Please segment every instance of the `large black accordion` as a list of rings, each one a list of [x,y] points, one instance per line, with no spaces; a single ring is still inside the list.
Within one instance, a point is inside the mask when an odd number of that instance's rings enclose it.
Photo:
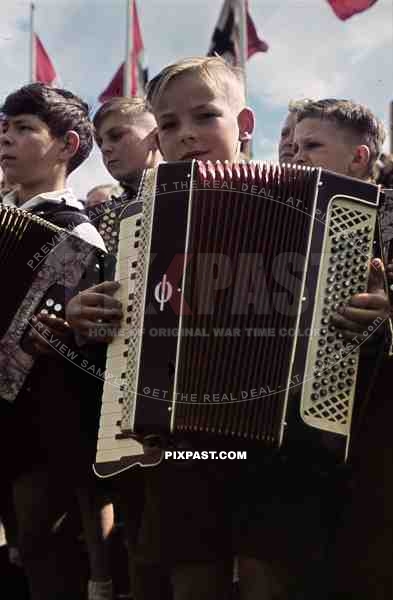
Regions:
[[[16,399],[35,361],[34,357],[29,353],[24,342],[31,326],[31,319],[37,312],[42,310],[55,315],[64,316],[64,304],[85,283],[88,267],[97,270],[97,282],[104,257],[103,252],[67,230],[54,225],[41,218],[30,213],[13,207],[0,206],[0,258],[2,278],[4,287],[1,303],[0,336],[0,398],[12,402]]]
[[[317,446],[322,437],[343,461],[348,453],[360,351],[357,343],[348,343],[331,323],[331,315],[354,294],[366,291],[380,195],[379,187],[316,168],[271,165],[264,163],[217,164],[194,162],[163,164],[144,173],[137,202],[120,223],[116,278],[122,283],[118,296],[127,310],[122,327],[108,349],[95,472],[103,478],[135,464],[148,465],[157,460],[142,452],[141,440],[158,434],[168,440],[180,438],[203,441],[236,440],[274,448],[298,439]]]

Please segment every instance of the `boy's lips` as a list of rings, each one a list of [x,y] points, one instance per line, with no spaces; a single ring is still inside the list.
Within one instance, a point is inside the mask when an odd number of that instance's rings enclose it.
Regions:
[[[5,163],[6,164],[12,161],[15,161],[16,159],[16,157],[9,155],[8,155],[5,154],[0,156],[0,163],[3,164]]]

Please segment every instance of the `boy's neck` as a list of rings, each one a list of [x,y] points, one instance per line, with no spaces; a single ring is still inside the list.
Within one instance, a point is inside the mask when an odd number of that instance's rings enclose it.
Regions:
[[[143,171],[142,169],[133,172],[128,175],[128,176],[121,180],[119,180],[119,183],[124,186],[122,187],[129,188],[138,188]]]
[[[58,176],[59,177],[49,178],[44,181],[36,182],[29,184],[23,184],[18,187],[17,192],[17,202],[18,206],[21,206],[29,200],[41,194],[52,192],[60,191],[65,189],[66,185],[66,177]]]

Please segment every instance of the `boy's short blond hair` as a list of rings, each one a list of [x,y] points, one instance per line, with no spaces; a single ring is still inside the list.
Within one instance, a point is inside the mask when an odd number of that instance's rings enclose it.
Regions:
[[[155,77],[149,83],[147,89],[147,103],[154,112],[163,94],[174,80],[185,74],[193,74],[201,79],[207,86],[223,95],[236,110],[240,110],[246,105],[244,73],[241,69],[230,65],[218,55],[213,57],[198,57],[186,58],[179,61],[166,67]]]
[[[370,152],[370,157],[367,174],[370,176],[373,174],[376,162],[381,153],[386,134],[384,126],[381,120],[373,114],[367,106],[345,99],[328,98],[314,101],[309,101],[296,110],[297,122],[310,118],[330,121],[342,130],[346,132],[356,139],[359,144],[367,145]]]
[[[104,103],[102,105],[96,113],[94,117],[93,122],[96,134],[104,121],[109,115],[115,114],[130,115],[130,120],[134,116],[138,116],[146,113],[151,114],[151,111],[144,98],[138,97],[118,97],[111,99]]]

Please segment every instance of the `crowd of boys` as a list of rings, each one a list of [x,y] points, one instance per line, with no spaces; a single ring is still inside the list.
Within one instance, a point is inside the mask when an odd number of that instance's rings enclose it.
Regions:
[[[125,308],[117,299],[118,282],[106,281],[89,286],[70,299],[62,318],[36,314],[36,329],[30,332],[30,351],[36,362],[15,404],[0,403],[0,449],[2,477],[16,517],[10,535],[18,549],[32,600],[113,600],[120,597],[113,574],[110,540],[120,514],[129,555],[130,595],[136,600],[224,600],[237,597],[241,600],[382,599],[393,586],[388,535],[382,548],[374,548],[393,516],[386,503],[390,479],[388,468],[381,473],[373,467],[393,452],[387,429],[371,468],[363,468],[364,461],[355,460],[353,469],[343,470],[326,464],[321,456],[294,452],[281,453],[249,452],[249,460],[219,466],[203,461],[181,465],[168,461],[150,469],[127,471],[109,485],[95,478],[90,465],[94,460],[101,390],[100,382],[66,360],[38,333],[40,323],[70,347],[94,356],[97,364],[104,365],[105,349],[115,327],[120,327]],[[217,57],[187,59],[165,68],[149,83],[146,99],[117,98],[104,103],[90,122],[86,103],[67,91],[32,83],[9,95],[1,108],[0,165],[13,190],[3,198],[3,204],[20,207],[74,232],[97,247],[114,249],[102,225],[102,211],[93,212],[103,199],[91,196],[86,211],[67,186],[67,176],[87,158],[95,137],[107,170],[122,186],[121,202],[110,200],[104,206],[110,213],[114,206],[135,201],[142,171],[161,162],[193,159],[237,162],[243,145],[252,139],[255,122],[253,110],[246,105],[242,73]],[[303,100],[290,105],[279,143],[279,161],[323,168],[370,182],[385,139],[383,124],[366,107],[347,100]],[[383,262],[377,257],[371,262],[368,292],[354,295],[331,322],[349,340],[380,318],[386,323],[390,312]],[[369,458],[368,418],[376,430],[390,409],[386,392],[370,384],[359,401],[366,407],[357,439],[356,457]],[[366,344],[361,368],[369,382],[376,382],[388,372],[388,327],[381,326]],[[86,573],[81,574],[79,553],[70,551],[70,526],[79,516],[87,551]],[[367,523],[366,504],[358,499],[372,480],[373,491],[384,485],[374,506],[380,518],[372,518],[362,537],[359,514]],[[375,550],[367,564],[369,545]],[[379,554],[384,556],[383,569],[378,562]],[[234,564],[238,583],[234,585]]]

